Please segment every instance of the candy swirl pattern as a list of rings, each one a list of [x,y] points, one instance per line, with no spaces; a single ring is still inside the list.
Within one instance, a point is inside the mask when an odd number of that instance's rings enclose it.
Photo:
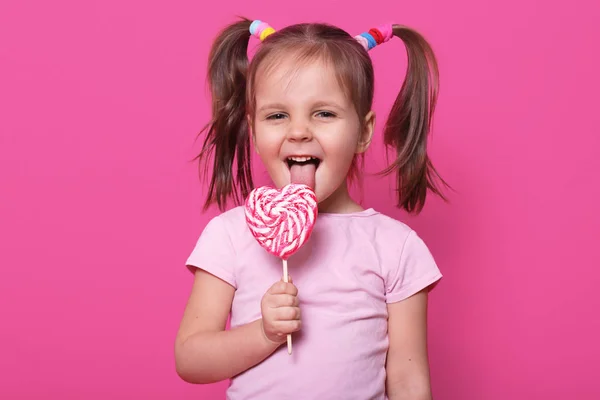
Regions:
[[[317,201],[314,191],[308,186],[300,184],[290,184],[279,190],[268,187],[255,188],[250,194],[246,202],[245,209],[246,222],[252,234],[261,246],[270,253],[285,260],[297,251],[309,238],[314,226],[318,212]]]

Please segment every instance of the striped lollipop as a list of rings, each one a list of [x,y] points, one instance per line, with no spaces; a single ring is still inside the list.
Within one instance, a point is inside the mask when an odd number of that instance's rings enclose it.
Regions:
[[[315,194],[308,186],[299,184],[291,184],[286,186],[280,191],[267,187],[256,188],[250,194],[247,200],[245,210],[247,223],[253,235],[262,247],[272,254],[286,260],[300,248],[309,237],[312,231],[317,214],[317,203]]]
[[[290,184],[279,190],[268,187],[260,187],[253,190],[246,201],[245,210],[246,222],[252,234],[261,246],[270,253],[281,258],[283,263],[283,280],[288,283],[287,259],[299,249],[309,238],[314,226],[318,212],[316,195],[310,187],[302,184]],[[288,351],[291,355],[291,334],[287,336]]]

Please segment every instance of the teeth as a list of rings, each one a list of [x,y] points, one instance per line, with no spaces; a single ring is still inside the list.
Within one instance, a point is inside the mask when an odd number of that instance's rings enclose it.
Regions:
[[[305,156],[301,156],[299,157],[295,156],[293,157],[288,157],[288,161],[289,160],[297,162],[305,162],[311,160],[316,160],[316,158],[315,157]]]

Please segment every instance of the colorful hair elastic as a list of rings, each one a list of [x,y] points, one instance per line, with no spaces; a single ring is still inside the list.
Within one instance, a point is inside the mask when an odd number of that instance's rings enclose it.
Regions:
[[[368,51],[381,44],[390,40],[393,35],[392,24],[387,24],[379,27],[370,29],[368,32],[364,32],[359,35],[355,36],[355,39]],[[249,28],[250,33],[262,42],[270,35],[276,32],[275,29],[265,22],[258,20],[254,20],[251,24]]]
[[[391,24],[387,24],[381,26],[377,28],[373,28],[368,31],[354,37],[364,48],[368,51],[381,44],[390,40],[393,35],[393,30]]]
[[[266,40],[264,39],[276,31],[266,23],[259,20],[254,20],[251,24],[249,29],[250,33],[262,41]]]

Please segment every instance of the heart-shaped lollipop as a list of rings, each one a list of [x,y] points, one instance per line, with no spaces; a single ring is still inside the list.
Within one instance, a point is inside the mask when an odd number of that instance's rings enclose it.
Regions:
[[[290,184],[279,190],[268,187],[260,187],[253,190],[246,201],[245,210],[246,222],[252,234],[261,246],[270,253],[281,258],[283,263],[283,280],[288,283],[287,259],[299,249],[309,238],[314,226],[318,212],[317,200],[314,191],[308,186],[301,184]],[[288,351],[291,355],[291,335],[287,336]]]
[[[279,190],[268,187],[255,188],[250,194],[246,202],[245,210],[247,223],[251,232],[261,246],[270,253],[286,260],[304,244],[311,234],[317,215],[317,202],[315,194],[308,186],[299,184],[290,184]]]

